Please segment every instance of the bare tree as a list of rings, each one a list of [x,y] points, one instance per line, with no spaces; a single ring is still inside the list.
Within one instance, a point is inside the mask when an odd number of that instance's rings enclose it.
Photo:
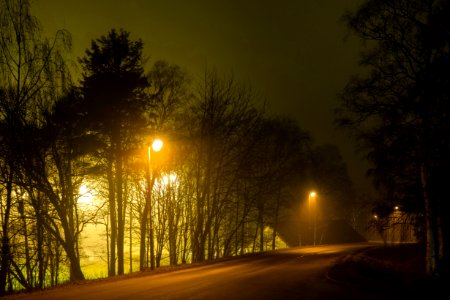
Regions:
[[[28,122],[32,122],[40,111],[36,109],[39,99],[38,95],[46,91],[53,90],[48,94],[57,95],[66,84],[67,74],[64,70],[63,52],[70,44],[70,36],[65,31],[58,31],[52,41],[42,38],[37,20],[30,13],[30,0],[1,0],[0,5],[0,85],[2,92],[0,104],[0,119],[2,127],[2,134],[3,146],[3,174],[6,181],[6,207],[2,227],[2,249],[0,277],[0,294],[5,293],[6,280],[11,261],[11,255],[9,241],[10,236],[8,230],[9,215],[11,211],[13,182],[17,172],[19,162],[17,156],[20,151],[20,138],[29,138],[19,135]],[[58,84],[54,79],[57,72],[59,76]]]
[[[365,42],[367,46],[361,56],[361,64],[369,71],[363,76],[355,76],[348,84],[340,96],[342,101],[338,117],[340,126],[350,128],[373,166],[370,172],[377,187],[385,189],[393,201],[403,202],[408,211],[424,215],[423,229],[424,234],[421,238],[426,244],[426,273],[433,275],[448,267],[448,250],[445,246],[449,237],[442,232],[448,230],[448,199],[447,185],[442,179],[448,171],[449,163],[448,140],[450,133],[448,125],[449,103],[448,99],[449,65],[449,23],[450,9],[448,1],[432,0],[408,1],[404,0],[386,1],[369,1],[364,2],[356,11],[346,14],[344,19],[352,32]]]
[[[147,142],[143,143],[148,146],[150,142],[148,135],[164,136],[171,137],[166,143],[172,148],[177,141],[177,137],[180,131],[179,123],[176,122],[180,117],[186,104],[189,99],[188,85],[189,81],[187,74],[177,65],[171,65],[164,61],[156,61],[151,70],[147,73],[148,87],[146,90],[146,96],[149,101],[149,105],[146,112],[149,122],[147,135],[142,138]],[[140,222],[140,268],[143,269],[147,264],[145,263],[146,243],[148,233],[150,257],[150,266],[154,269],[154,242],[155,238],[153,232],[154,224],[152,222],[153,218],[149,218],[150,214],[154,214],[152,195],[153,188],[158,171],[151,178],[149,166],[144,163],[146,176],[148,182],[147,189],[147,196]],[[160,241],[164,238],[164,234],[161,230],[159,237]],[[162,250],[161,241],[158,246],[160,254]],[[169,158],[168,161],[175,161],[175,158]],[[166,153],[165,157],[172,154]],[[165,220],[160,220],[162,225]],[[150,229],[146,230],[149,225]]]
[[[249,135],[261,114],[254,106],[256,96],[249,87],[238,83],[231,76],[222,78],[214,71],[207,71],[196,93],[196,99],[192,107],[186,127],[190,132],[189,141],[192,155],[190,169],[190,177],[194,184],[194,215],[192,235],[191,239],[193,255],[193,261],[201,261],[214,258],[220,245],[219,234],[227,207],[232,200],[234,183],[240,180],[239,167],[239,157],[243,148],[243,143]]]

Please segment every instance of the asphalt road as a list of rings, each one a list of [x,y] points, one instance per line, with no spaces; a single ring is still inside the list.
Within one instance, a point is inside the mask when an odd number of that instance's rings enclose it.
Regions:
[[[61,287],[45,291],[19,295],[3,298],[16,300],[35,299],[49,300],[54,299],[72,300],[91,299],[97,300],[128,299],[136,300],[143,299],[306,299],[389,299],[384,295],[378,294],[358,286],[345,283],[338,278],[332,278],[328,272],[337,259],[349,253],[371,245],[370,244],[351,244],[294,248],[257,254],[200,266],[191,267],[164,273],[149,273],[144,275],[121,279],[95,281]]]

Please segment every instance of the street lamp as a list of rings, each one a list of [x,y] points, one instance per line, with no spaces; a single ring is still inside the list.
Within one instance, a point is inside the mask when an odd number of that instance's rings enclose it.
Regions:
[[[163,146],[163,142],[159,139],[155,139],[152,143],[147,149],[147,158],[146,179],[147,187],[146,200],[142,217],[140,232],[141,230],[140,253],[140,269],[143,270],[144,268],[145,246],[145,242],[147,223],[147,219],[149,223],[150,264],[152,271],[155,267],[154,232],[153,228],[152,207],[152,199],[151,201],[152,191],[155,180],[155,176],[153,176],[152,160],[152,152],[157,152],[161,150]]]
[[[317,204],[315,200],[316,196],[317,195],[315,191],[311,191],[308,196],[309,212],[310,219],[311,218],[313,218],[313,245],[316,245],[316,228],[317,210]],[[311,212],[311,202],[314,201],[313,206],[314,211],[312,215]]]
[[[151,147],[155,152],[156,152],[160,151],[163,146],[163,144],[162,140],[158,139],[155,139],[152,144]],[[149,150],[150,152],[150,148],[149,146]]]
[[[163,146],[163,142],[159,139],[155,139],[150,147],[148,147],[148,178],[147,182],[148,186],[148,190],[147,194],[149,205],[149,220],[150,226],[149,230],[150,230],[149,234],[150,252],[150,257],[151,269],[154,270],[155,268],[155,261],[154,238],[153,220],[152,215],[152,205],[151,196],[155,178],[153,175],[153,170],[151,160],[151,156],[152,150],[155,152],[159,152]]]

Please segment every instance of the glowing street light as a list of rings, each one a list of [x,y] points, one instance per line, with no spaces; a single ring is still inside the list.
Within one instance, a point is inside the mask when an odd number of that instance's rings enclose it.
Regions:
[[[313,218],[313,245],[316,245],[316,233],[317,225],[316,227],[317,219],[317,204],[315,200],[315,199],[317,195],[315,191],[311,191],[308,196],[309,212],[309,216]],[[311,202],[313,202],[314,200],[313,207],[314,211],[312,215],[311,211]]]
[[[155,268],[155,260],[154,233],[152,213],[152,209],[151,196],[154,183],[154,179],[152,166],[151,161],[151,155],[152,149],[154,152],[158,152],[162,149],[163,143],[160,139],[155,139],[150,147],[148,147],[148,178],[147,182],[148,188],[148,194],[147,194],[149,205],[149,220],[150,226],[149,231],[150,246],[150,259],[151,269],[154,270]]]
[[[163,146],[163,142],[159,139],[155,139],[152,144],[151,148],[156,152],[160,151]]]
[[[144,266],[145,248],[145,240],[147,224],[147,217],[149,224],[149,236],[150,266],[152,270],[155,268],[155,257],[154,234],[152,212],[152,203],[151,199],[153,186],[155,181],[155,176],[153,176],[152,160],[152,152],[159,152],[163,146],[163,142],[159,139],[155,139],[152,143],[147,150],[147,167],[146,174],[147,190],[146,201],[142,218],[141,224],[140,259],[140,269],[143,270]]]

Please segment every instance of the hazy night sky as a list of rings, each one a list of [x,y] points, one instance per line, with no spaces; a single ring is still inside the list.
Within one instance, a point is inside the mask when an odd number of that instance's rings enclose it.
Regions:
[[[205,69],[215,67],[221,73],[233,72],[238,79],[250,83],[257,92],[266,99],[271,112],[281,115],[289,115],[297,119],[301,127],[312,134],[315,144],[333,143],[339,146],[355,184],[363,184],[361,162],[355,156],[350,140],[341,132],[335,130],[333,123],[333,110],[338,105],[336,94],[341,91],[351,74],[357,73],[358,49],[355,39],[344,41],[348,30],[338,21],[346,9],[354,9],[361,0],[282,0],[278,1],[256,0],[184,0],[44,0],[36,0],[33,4],[34,13],[40,20],[47,35],[59,29],[66,29],[72,34],[74,58],[83,56],[91,41],[107,33],[112,28],[122,28],[130,32],[132,39],[142,38],[144,45],[144,54],[150,58],[147,67],[151,66],[155,60],[162,59],[181,66],[193,76],[201,76]]]

